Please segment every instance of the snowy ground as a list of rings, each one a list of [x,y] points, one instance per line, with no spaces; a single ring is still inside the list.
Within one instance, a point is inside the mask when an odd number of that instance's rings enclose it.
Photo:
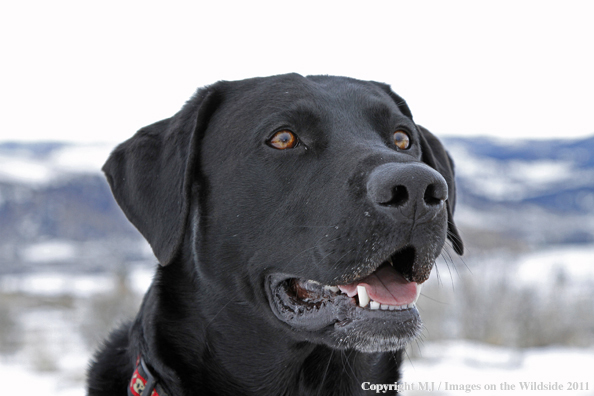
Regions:
[[[414,385],[414,390],[402,392],[406,395],[413,396],[426,394],[439,395],[466,395],[470,394],[487,395],[530,394],[561,395],[594,395],[594,347],[585,349],[553,347],[526,349],[516,349],[490,346],[485,344],[460,341],[445,341],[437,343],[428,343],[422,346],[422,359],[409,360],[405,365],[403,376],[403,383]],[[563,386],[563,390],[530,390],[530,386],[541,384]],[[419,385],[430,381],[436,391],[430,392],[421,390]],[[523,390],[521,385],[528,386],[528,390]],[[573,385],[576,390],[568,390]]]
[[[0,278],[0,343],[0,380],[4,393],[22,395],[51,394],[60,396],[83,395],[85,371],[95,343],[102,338],[121,312],[113,313],[111,309],[128,305],[127,312],[135,312],[141,296],[149,285],[152,274],[151,264],[133,266],[124,283],[121,277],[111,274],[90,275],[86,274],[39,273],[20,275],[9,275]],[[404,363],[403,384],[411,386],[403,394],[413,396],[430,393],[419,389],[420,385],[435,387],[434,395],[456,395],[475,394],[488,395],[521,394],[594,395],[594,346],[578,347],[551,346],[539,348],[516,348],[490,345],[473,341],[437,339],[426,337],[426,341],[411,345],[410,358]],[[594,246],[558,248],[517,257],[510,265],[517,286],[525,287],[537,294],[548,290],[553,297],[560,278],[570,287],[565,289],[564,298],[572,298],[572,290],[582,304],[594,304],[592,289],[594,278]],[[494,280],[501,271],[500,263],[496,260],[472,268],[472,278],[483,288],[489,289],[487,282]],[[455,295],[462,291],[455,278],[460,275],[453,271],[452,279],[448,279],[449,272],[442,267],[440,287],[451,291]],[[522,386],[563,386],[563,390],[522,390]],[[429,334],[440,333],[430,326],[438,326],[425,317]],[[454,313],[456,302],[444,301]],[[12,348],[5,342],[12,339],[18,340]],[[95,334],[97,322],[105,326]],[[428,310],[422,315],[431,315],[433,311]],[[576,390],[567,390],[569,386],[576,386]]]

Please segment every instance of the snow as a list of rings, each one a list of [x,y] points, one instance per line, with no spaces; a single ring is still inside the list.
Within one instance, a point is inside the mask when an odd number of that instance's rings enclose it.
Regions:
[[[59,396],[85,395],[84,385],[86,369],[94,352],[85,341],[81,330],[92,311],[94,306],[89,304],[92,298],[106,296],[118,287],[118,276],[112,273],[86,274],[40,271],[41,272],[0,276],[0,297],[13,298],[15,301],[10,311],[15,314],[6,317],[15,322],[18,333],[19,347],[16,352],[0,355],[0,381],[4,393],[27,396],[41,393]],[[148,266],[146,262],[130,263],[130,273],[127,277],[131,291],[140,296],[145,293],[151,282],[154,269]],[[59,296],[69,297],[61,300],[55,298]],[[7,331],[4,327],[0,331]]]
[[[23,366],[0,362],[0,381],[3,387],[3,393],[24,396],[35,396],[41,394],[60,396],[78,396],[86,394],[81,381],[64,381],[54,373],[44,373],[34,372]]]
[[[29,245],[21,251],[22,258],[31,263],[37,263],[61,261],[66,261],[71,260],[77,257],[77,251],[73,243],[67,241],[56,240],[52,241],[48,241]]]
[[[84,394],[82,388],[84,377],[90,354],[85,347],[80,334],[77,330],[78,323],[71,318],[71,312],[53,308],[31,308],[21,314],[19,320],[24,338],[24,345],[15,356],[0,356],[0,381],[3,385],[3,391],[8,394],[29,395],[38,394],[42,388],[44,393],[62,396],[79,394]]]
[[[11,293],[23,293],[39,295],[52,295],[69,294],[75,296],[83,297],[112,290],[115,286],[115,280],[112,276],[106,275],[75,275],[47,272],[37,272],[22,276],[12,275],[3,276],[0,280],[0,286],[3,291]]]
[[[54,176],[52,170],[44,163],[30,159],[8,156],[0,156],[0,181],[16,182],[26,184],[39,184],[44,183],[51,179]]]
[[[434,343],[427,343],[422,346],[422,358],[405,362],[403,373],[403,382],[411,384],[434,382],[436,387],[441,384],[441,391],[430,393],[436,395],[459,395],[478,394],[486,395],[533,394],[549,394],[594,395],[594,376],[591,371],[594,366],[594,348],[583,349],[561,348],[556,347],[519,350],[464,341],[445,341]],[[569,382],[588,384],[589,390],[579,390],[564,392],[537,390],[521,390],[520,382],[555,383],[563,385],[566,390]],[[444,391],[445,383],[459,385],[479,385],[481,389],[468,392],[464,390],[456,390]],[[419,391],[417,386],[414,391],[406,391],[403,395],[414,396],[428,393],[425,391]],[[515,386],[514,390],[502,390],[504,381],[509,386]],[[494,385],[496,390],[486,390],[486,385]]]
[[[84,145],[68,146],[56,151],[49,157],[48,162],[56,169],[67,172],[76,173],[98,173],[105,162],[114,146],[110,145]]]
[[[117,278],[111,274],[106,273],[100,274],[66,274],[59,272],[48,272],[40,271],[38,272],[21,275],[7,275],[0,277],[0,291],[7,293],[24,293],[34,295],[71,295],[77,297],[88,297],[96,294],[105,293],[116,288]],[[132,268],[129,278],[131,290],[141,294],[147,290],[152,280],[153,271],[145,266],[137,266]]]
[[[513,161],[499,161],[495,159],[473,155],[467,148],[462,145],[453,144],[448,146],[449,151],[455,159],[457,176],[462,180],[470,185],[475,194],[481,195],[491,200],[512,201],[519,201],[535,196],[552,189],[556,185],[561,184],[565,186],[576,187],[591,185],[594,180],[594,173],[590,170],[584,170],[576,169],[572,159],[563,160]]]
[[[152,281],[154,272],[152,269],[148,269],[144,266],[140,266],[134,269],[129,277],[129,285],[131,289],[135,292],[139,294],[143,294],[146,292]]]
[[[450,269],[447,262],[441,259],[437,260],[437,269],[428,281],[437,282],[437,272],[439,272],[439,283],[455,285],[460,280],[462,275],[469,274],[473,280],[488,287],[490,283],[496,283],[502,281],[512,281],[515,286],[519,288],[530,287],[549,292],[561,282],[569,284],[574,288],[581,287],[591,288],[594,283],[594,245],[563,245],[517,255],[510,253],[506,254],[500,253],[491,257],[483,257],[479,259],[473,259],[474,267],[468,268],[462,265]]]
[[[594,281],[594,247],[589,245],[587,246],[566,246],[558,248],[554,248],[532,253],[521,258],[519,264],[517,279],[525,283],[533,282],[537,279],[547,283],[554,282],[561,276],[566,280],[574,284]],[[538,279],[533,275],[538,273]]]
[[[4,181],[37,186],[43,186],[69,176],[84,173],[91,173],[100,174],[102,166],[115,146],[111,144],[89,144],[87,145],[67,145],[55,149],[48,155],[37,155],[24,150],[0,151],[0,181]]]

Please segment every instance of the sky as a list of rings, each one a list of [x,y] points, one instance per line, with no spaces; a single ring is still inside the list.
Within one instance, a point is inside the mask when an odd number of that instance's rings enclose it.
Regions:
[[[564,1],[396,1],[227,1],[39,1],[3,2],[0,8],[0,141],[26,141],[121,142],[143,126],[173,115],[199,87],[219,81],[287,73],[340,75],[389,83],[409,103],[416,121],[439,135],[488,136],[503,140],[520,138],[549,139],[594,136],[594,1]]]

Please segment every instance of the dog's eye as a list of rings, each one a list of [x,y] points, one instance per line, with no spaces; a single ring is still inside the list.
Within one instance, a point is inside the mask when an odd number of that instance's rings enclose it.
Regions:
[[[394,133],[393,140],[394,138],[394,143],[398,148],[402,150],[406,150],[410,148],[411,144],[409,136],[406,132],[402,131],[397,131]]]
[[[288,130],[281,130],[273,135],[271,139],[267,141],[268,145],[276,149],[282,150],[289,149],[293,148],[297,146],[299,141],[294,133]]]

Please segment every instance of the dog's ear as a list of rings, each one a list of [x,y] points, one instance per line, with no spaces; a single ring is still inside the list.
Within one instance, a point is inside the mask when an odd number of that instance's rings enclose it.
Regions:
[[[200,143],[211,116],[220,100],[220,95],[215,85],[198,91],[175,116],[140,129],[134,136],[117,147],[102,168],[105,173],[115,199],[127,217],[148,241],[161,265],[166,266],[174,259],[182,242],[188,216],[193,177],[198,159]]]
[[[388,84],[376,82],[371,82],[378,86],[389,95],[403,115],[404,115],[412,120],[413,118],[412,113],[405,100],[394,92]]]
[[[421,126],[417,125],[420,135],[420,139],[422,151],[422,160],[427,164],[439,172],[443,176],[447,183],[448,187],[448,198],[447,202],[448,220],[448,237],[452,243],[455,251],[461,256],[464,251],[463,243],[455,224],[453,218],[456,201],[456,192],[454,176],[454,163],[440,141],[429,131]]]

